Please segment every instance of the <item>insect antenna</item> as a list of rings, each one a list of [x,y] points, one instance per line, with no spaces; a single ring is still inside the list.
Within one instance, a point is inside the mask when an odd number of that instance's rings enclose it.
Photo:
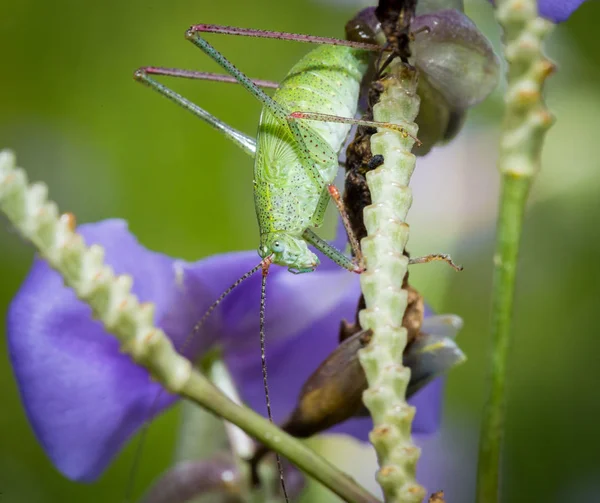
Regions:
[[[272,262],[272,256],[267,256],[261,264],[262,268],[261,295],[260,304],[260,345],[263,381],[268,418],[271,423],[273,421],[268,385],[267,367],[265,345],[265,322],[266,300],[266,285],[269,268]],[[289,500],[286,488],[281,460],[278,452],[275,452],[278,471],[279,472],[280,482],[285,502],[288,503]]]
[[[198,322],[194,326],[192,330],[178,350],[180,354],[184,355],[190,343],[214,311],[229,294],[244,281],[249,278],[260,269],[264,267],[264,260],[244,274],[226,289],[210,306]],[[130,475],[128,479],[123,503],[130,503],[135,483],[135,475],[139,466],[143,452],[143,448],[149,427],[149,420],[147,420],[141,430],[138,443],[135,450],[133,462]],[[160,389],[153,400],[149,410],[149,418],[151,418],[156,408],[164,390]],[[269,420],[270,418],[270,409],[269,407]]]

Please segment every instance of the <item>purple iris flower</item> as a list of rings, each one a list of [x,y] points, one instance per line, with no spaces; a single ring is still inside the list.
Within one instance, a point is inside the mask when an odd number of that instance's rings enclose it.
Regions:
[[[160,387],[149,379],[148,373],[118,351],[118,344],[91,315],[91,310],[63,285],[61,278],[44,261],[37,259],[8,310],[8,331],[10,357],[27,415],[38,439],[55,466],[68,478],[89,482],[98,477],[126,442],[148,419],[173,403],[176,397],[163,393],[161,402],[151,410]],[[360,291],[358,277],[324,259],[319,268],[311,274],[294,275],[279,267],[272,267],[267,286],[267,345],[271,398],[275,420],[282,421],[291,412],[303,382],[337,345],[340,319],[353,319]],[[179,348],[210,304],[235,280],[260,261],[255,251],[231,253],[210,257],[191,264],[145,249],[128,230],[125,221],[108,220],[99,223],[83,225],[78,229],[89,244],[101,244],[106,252],[106,262],[119,274],[129,273],[134,279],[133,292],[142,300],[156,304],[155,321]],[[230,294],[195,338],[185,355],[196,361],[211,345],[219,344],[244,402],[265,415],[258,337],[260,277],[258,272]],[[413,426],[414,433],[430,433],[439,427],[442,385],[438,380],[423,388],[412,400],[418,411]],[[334,429],[365,441],[371,426],[370,418],[351,419]]]

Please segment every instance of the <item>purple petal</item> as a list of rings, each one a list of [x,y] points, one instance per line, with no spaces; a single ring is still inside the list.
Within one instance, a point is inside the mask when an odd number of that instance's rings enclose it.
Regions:
[[[586,0],[538,0],[538,7],[539,15],[545,18],[557,23],[566,21]],[[493,5],[495,0],[490,0]]]
[[[565,21],[583,4],[585,0],[538,0],[538,4],[539,14],[543,17],[556,22],[561,22]]]
[[[347,298],[353,304],[355,309],[360,293],[358,289],[358,276],[337,266],[334,270],[320,267],[314,272],[297,275],[288,272],[284,267],[272,266],[267,281],[266,323],[266,342],[276,349],[275,342],[284,341],[286,348],[288,341],[304,333],[314,333],[313,325],[323,318],[331,317],[335,323],[337,305]],[[244,354],[248,351],[258,351],[259,339],[260,275],[256,275],[242,286],[224,302],[223,317],[225,325],[221,340],[225,350]],[[331,341],[336,341],[337,331]],[[353,316],[350,309],[348,316]]]
[[[313,273],[297,276],[286,273],[277,276],[269,287],[269,300],[267,307],[266,347],[269,381],[269,389],[274,420],[279,423],[288,416],[296,404],[302,385],[309,376],[338,344],[340,322],[343,318],[350,320],[354,318],[360,291],[358,277],[343,270],[322,272],[318,269]],[[245,339],[239,333],[235,337],[240,345],[227,352],[227,362],[245,402],[265,416],[266,412],[258,338],[258,322],[255,318],[253,329],[249,323],[244,327]],[[418,406],[413,428],[414,433],[429,433],[436,430],[440,421],[442,382],[438,380],[425,387],[410,402]],[[349,420],[331,430],[346,433],[366,442],[372,423],[369,417]],[[259,301],[253,300],[256,307]]]
[[[161,402],[153,407],[160,387],[149,380],[148,373],[118,351],[118,342],[105,332],[100,323],[92,319],[90,308],[78,300],[70,289],[63,286],[61,278],[41,260],[36,260],[28,277],[10,306],[8,316],[8,332],[10,356],[26,412],[39,441],[57,468],[69,478],[82,481],[91,481],[99,475],[126,441],[148,418],[168,406],[175,399],[163,392]],[[156,306],[156,322],[176,343],[184,340],[207,307],[238,271],[248,269],[256,260],[256,254],[236,254],[205,260],[193,268],[203,281],[188,281],[188,265],[143,248],[129,232],[124,222],[112,220],[83,226],[79,229],[89,244],[98,243],[106,249],[106,261],[118,273],[128,273],[134,277],[133,292],[143,301],[152,301]],[[196,352],[213,342],[216,330],[214,321],[195,348]]]

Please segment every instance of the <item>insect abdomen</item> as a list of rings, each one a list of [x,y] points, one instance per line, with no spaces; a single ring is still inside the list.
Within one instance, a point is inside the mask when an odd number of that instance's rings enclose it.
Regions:
[[[286,231],[298,237],[310,226],[321,192],[309,173],[309,167],[304,165],[300,147],[285,123],[276,119],[269,109],[263,108],[257,138],[257,152],[255,162],[255,202],[261,235],[273,231]],[[354,118],[362,76],[366,69],[367,56],[364,51],[343,47],[321,46],[308,54],[295,65],[274,95],[274,99],[289,113],[296,111],[318,113]],[[304,138],[304,143],[313,164],[318,170],[324,183],[332,183],[338,169],[337,154],[350,128],[347,124],[302,120],[297,120],[298,125]]]
[[[360,83],[367,66],[367,53],[353,48],[323,45],[310,52],[293,67],[281,84],[274,97],[280,104],[290,111],[313,112],[353,118],[356,112]],[[310,121],[310,127],[320,135],[337,154],[350,129],[349,125],[331,122]]]

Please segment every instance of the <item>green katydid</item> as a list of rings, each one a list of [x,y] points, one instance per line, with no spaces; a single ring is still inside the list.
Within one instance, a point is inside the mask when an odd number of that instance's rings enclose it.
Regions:
[[[229,76],[162,68],[148,67],[137,70],[134,77],[191,112],[222,132],[247,153],[255,157],[254,180],[255,204],[260,230],[259,254],[262,259],[259,265],[241,278],[214,303],[194,330],[195,334],[207,317],[233,288],[261,267],[263,271],[260,318],[260,338],[267,411],[271,420],[271,411],[267,385],[264,343],[264,318],[266,278],[271,263],[285,266],[293,273],[312,272],[319,263],[317,256],[307,248],[309,243],[346,270],[359,273],[364,270],[358,243],[353,237],[339,194],[333,183],[338,167],[338,154],[352,124],[383,127],[408,135],[402,125],[354,119],[357,107],[360,84],[367,69],[369,51],[381,51],[378,45],[325,38],[209,25],[195,25],[186,32],[186,37],[227,71]],[[208,32],[303,41],[322,44],[299,61],[280,85],[251,80],[198,34]],[[231,127],[167,87],[151,78],[153,74],[239,83],[264,104],[256,141]],[[316,235],[310,228],[321,226],[330,197],[336,203],[348,232],[357,263]],[[278,87],[273,97],[266,94],[260,87]]]
[[[310,228],[321,226],[329,198],[339,201],[339,197],[332,184],[338,168],[338,153],[352,124],[384,127],[407,134],[401,125],[353,119],[357,106],[359,86],[367,66],[368,51],[380,50],[380,46],[311,36],[243,29],[213,25],[195,25],[187,31],[186,37],[213,59],[264,105],[256,142],[151,78],[150,73],[230,82],[227,76],[150,67],[140,69],[135,73],[136,78],[190,111],[221,131],[255,158],[254,181],[255,204],[260,230],[259,255],[270,262],[287,267],[290,271],[300,273],[313,271],[320,261],[308,248],[309,243],[344,268],[356,272],[362,272],[363,266],[355,263],[316,235]],[[269,82],[250,80],[201,36],[199,32],[208,32],[270,38],[277,38],[325,44],[312,51],[296,65],[278,87],[272,98],[258,86],[273,87]]]

